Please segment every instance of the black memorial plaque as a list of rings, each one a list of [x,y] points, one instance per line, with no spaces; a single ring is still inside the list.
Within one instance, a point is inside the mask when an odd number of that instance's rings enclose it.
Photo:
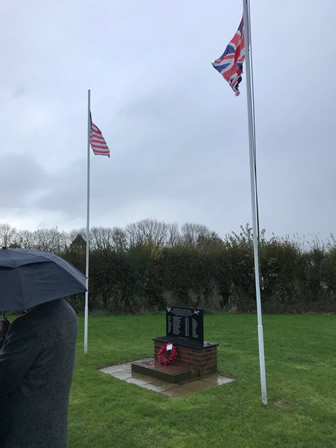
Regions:
[[[188,341],[195,345],[199,345],[203,346],[204,342],[203,327],[203,310],[196,308],[183,308],[166,306],[166,336],[168,340],[183,341]]]

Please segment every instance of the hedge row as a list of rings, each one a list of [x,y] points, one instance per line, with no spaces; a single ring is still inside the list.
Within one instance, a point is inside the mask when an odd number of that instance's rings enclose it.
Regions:
[[[147,310],[153,311],[163,309],[165,305],[201,307],[207,311],[226,310],[232,312],[253,312],[256,308],[252,233],[246,226],[239,235],[233,234],[224,240],[215,238],[199,241],[197,245],[178,244],[172,247],[165,247],[150,241],[137,243],[121,250],[110,248],[92,250],[90,254],[89,299],[89,310],[100,310],[116,313],[134,313]],[[336,247],[331,245],[327,247],[316,245],[307,250],[303,250],[298,243],[285,239],[273,238],[268,241],[261,239],[260,244],[260,260],[262,308],[265,313],[304,312],[336,312]],[[85,273],[85,246],[73,244],[61,254]],[[83,296],[72,296],[69,300],[78,312],[83,310]]]

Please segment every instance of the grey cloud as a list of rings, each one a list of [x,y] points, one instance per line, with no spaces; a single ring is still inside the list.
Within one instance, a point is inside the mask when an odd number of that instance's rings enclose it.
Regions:
[[[0,205],[10,218],[10,211],[35,214],[37,223],[64,228],[74,224],[83,227],[86,216],[86,154],[87,88],[93,89],[91,107],[94,121],[101,129],[111,149],[111,159],[91,156],[91,216],[95,225],[123,225],[147,217],[181,223],[188,221],[205,224],[222,235],[251,220],[248,143],[246,105],[246,76],[244,72],[240,98],[235,98],[228,85],[211,66],[212,60],[220,55],[233,35],[240,20],[241,4],[232,4],[229,8],[218,0],[211,2],[175,2],[168,4],[146,0],[140,3],[103,1],[102,8],[92,11],[92,2],[84,1],[81,6],[62,0],[56,5],[34,0],[18,11],[14,3],[7,6],[2,43],[4,69],[1,74],[1,97],[8,100],[0,110],[3,127],[1,152]],[[260,211],[261,224],[269,234],[326,233],[334,230],[336,220],[334,167],[336,162],[333,109],[336,96],[334,84],[327,77],[334,72],[335,62],[330,56],[336,45],[332,32],[335,3],[327,0],[316,9],[314,2],[285,0],[276,4],[262,1],[252,6],[252,24]],[[87,29],[92,23],[102,25],[89,35]],[[16,180],[11,191],[7,188],[14,176]],[[328,45],[320,46],[321,33]],[[312,62],[312,54],[319,54],[318,60]],[[43,22],[37,12],[43,13]]]
[[[41,165],[35,160],[34,156],[24,154],[12,153],[6,153],[0,156],[1,175],[0,178],[0,207],[3,209],[8,209],[20,207],[25,208],[29,208],[33,195],[38,194],[46,188],[48,184],[48,177],[47,173]]]
[[[71,219],[75,219],[80,215],[85,216],[86,202],[86,165],[82,160],[74,162],[68,167],[49,175],[49,184],[42,195],[39,198],[32,202],[32,206],[40,211],[57,212],[64,220]]]

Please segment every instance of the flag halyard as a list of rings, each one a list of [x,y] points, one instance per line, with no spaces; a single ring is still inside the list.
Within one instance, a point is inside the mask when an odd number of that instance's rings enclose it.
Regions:
[[[214,61],[213,66],[224,78],[230,85],[237,97],[240,94],[239,85],[242,80],[243,67],[243,63],[245,59],[245,43],[243,25],[243,17],[239,26],[233,38],[227,46],[224,52],[220,58]]]

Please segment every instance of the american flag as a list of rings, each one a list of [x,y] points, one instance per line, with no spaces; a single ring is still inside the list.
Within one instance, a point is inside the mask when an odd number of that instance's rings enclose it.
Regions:
[[[90,114],[90,144],[95,155],[102,155],[110,157],[110,151],[100,130],[96,125],[92,123],[91,112]]]
[[[243,63],[245,59],[245,47],[243,27],[243,17],[238,28],[235,35],[226,48],[224,52],[220,58],[216,60],[212,65],[224,78],[230,85],[237,97],[240,93],[238,87],[242,79],[241,75],[243,71]]]

